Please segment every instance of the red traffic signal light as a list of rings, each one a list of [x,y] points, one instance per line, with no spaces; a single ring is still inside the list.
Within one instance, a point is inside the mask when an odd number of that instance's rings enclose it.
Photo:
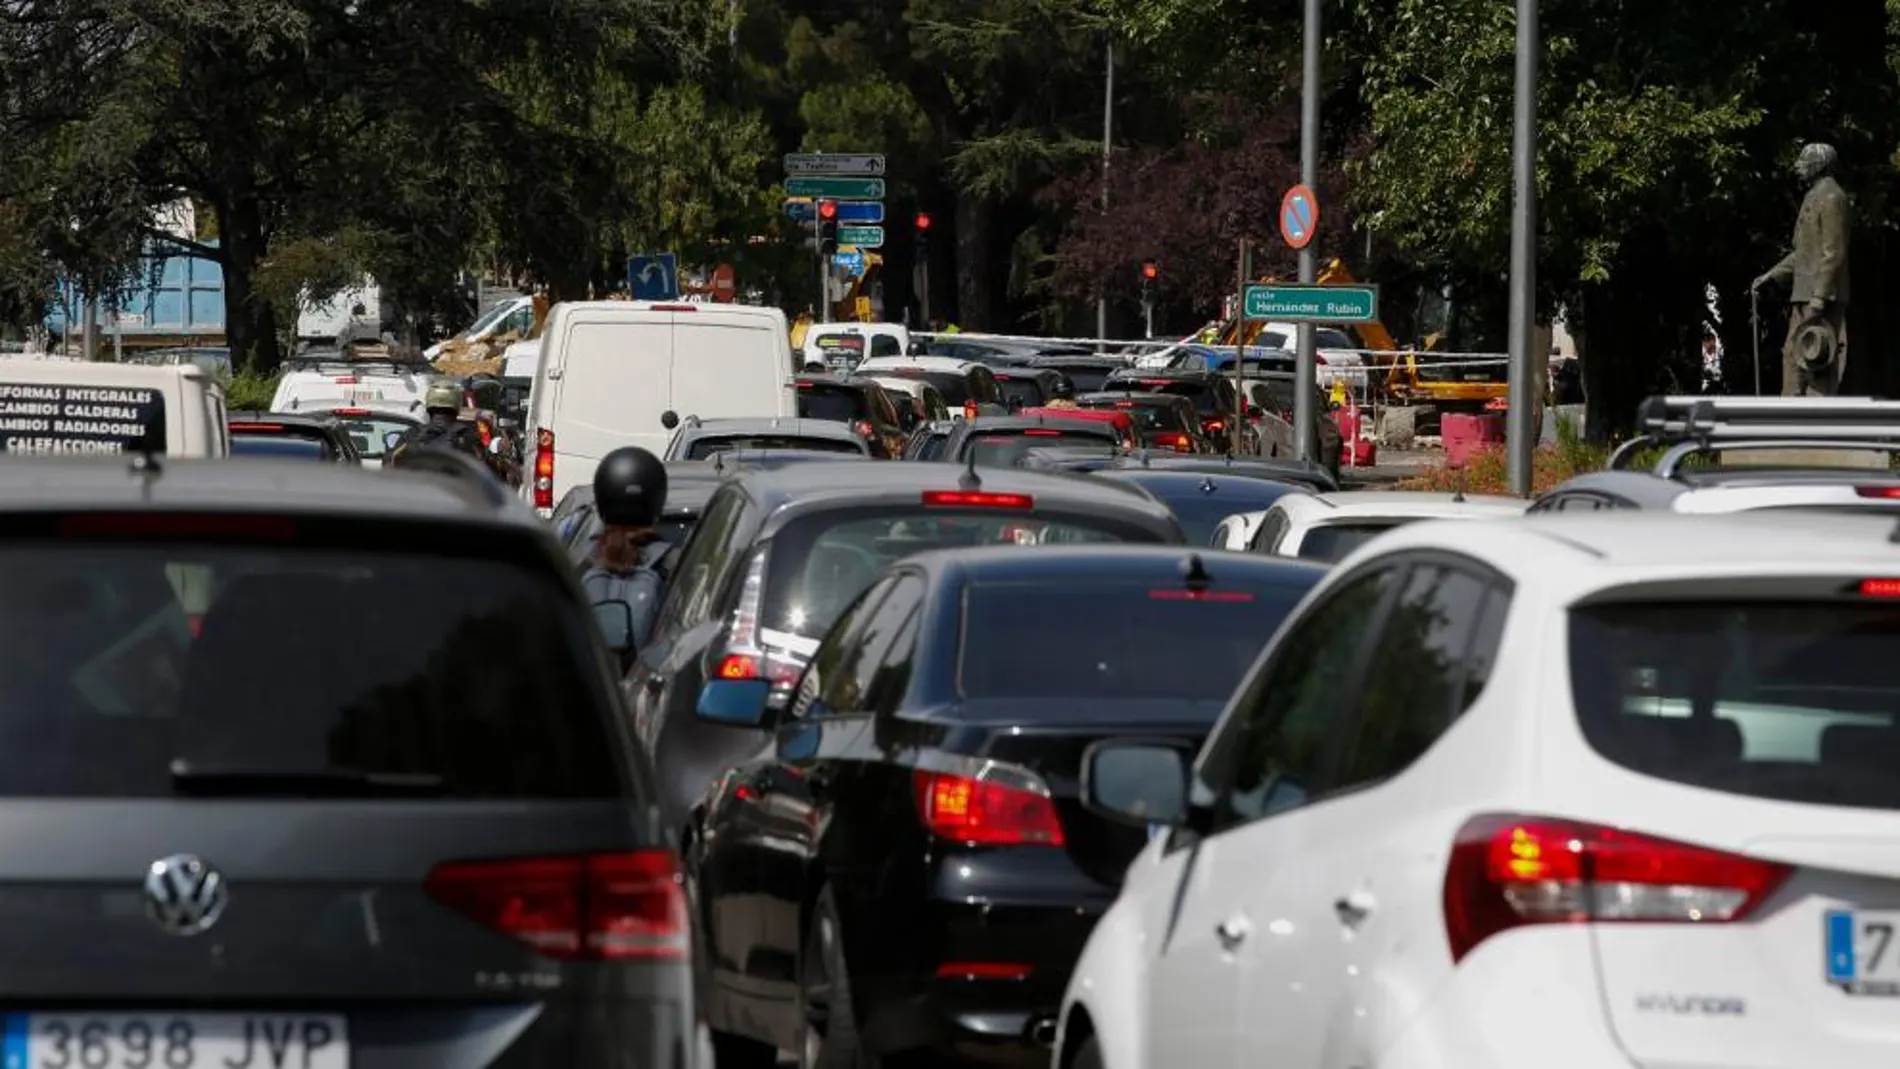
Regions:
[[[817,210],[820,218],[827,221],[835,220],[837,213],[837,205],[832,200],[819,201]]]
[[[1142,278],[1147,281],[1155,281],[1158,277],[1158,263],[1153,260],[1144,260],[1141,265],[1141,270]]]
[[[928,231],[931,225],[931,217],[926,213],[918,212],[915,217],[915,228],[920,232]]]

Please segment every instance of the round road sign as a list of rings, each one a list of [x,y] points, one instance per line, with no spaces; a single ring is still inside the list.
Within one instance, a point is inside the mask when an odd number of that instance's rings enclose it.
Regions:
[[[1296,250],[1305,248],[1312,240],[1316,232],[1319,219],[1319,207],[1317,199],[1312,190],[1303,183],[1288,189],[1282,200],[1279,216],[1281,234],[1288,246]]]
[[[711,281],[712,296],[715,302],[728,303],[734,300],[736,293],[736,280],[734,268],[730,264],[721,263],[713,270]]]

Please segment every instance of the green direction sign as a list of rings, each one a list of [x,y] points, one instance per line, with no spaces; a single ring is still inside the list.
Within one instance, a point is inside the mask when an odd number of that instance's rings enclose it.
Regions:
[[[1243,307],[1246,318],[1302,322],[1339,323],[1369,323],[1377,321],[1377,287],[1372,285],[1271,284],[1247,286],[1244,291]]]
[[[837,241],[841,245],[863,248],[881,248],[885,241],[884,227],[880,226],[847,226],[838,227]]]
[[[880,178],[838,177],[794,177],[787,180],[785,188],[786,195],[792,197],[810,197],[840,200],[882,200],[886,192],[886,182]]]

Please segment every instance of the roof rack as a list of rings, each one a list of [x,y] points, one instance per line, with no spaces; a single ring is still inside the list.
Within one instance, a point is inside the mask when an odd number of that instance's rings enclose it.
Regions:
[[[449,476],[470,484],[480,492],[489,506],[499,510],[507,507],[514,499],[499,479],[483,465],[469,457],[448,450],[429,448],[412,448],[404,451],[403,455],[389,468],[395,471],[413,471]]]
[[[1849,442],[1900,442],[1900,402],[1860,398],[1650,396],[1638,409],[1637,436],[1621,444],[1612,454],[1606,467],[1613,470],[1626,469],[1638,451],[1655,446],[1695,443],[1682,457],[1743,442],[1765,443],[1754,448],[1805,448]]]

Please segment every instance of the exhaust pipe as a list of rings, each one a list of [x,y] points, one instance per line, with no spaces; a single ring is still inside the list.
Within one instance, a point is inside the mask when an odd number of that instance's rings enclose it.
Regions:
[[[1053,1048],[1058,1032],[1058,1021],[1053,1017],[1046,1017],[1032,1021],[1028,1027],[1027,1034],[1031,1040],[1045,1047]]]

